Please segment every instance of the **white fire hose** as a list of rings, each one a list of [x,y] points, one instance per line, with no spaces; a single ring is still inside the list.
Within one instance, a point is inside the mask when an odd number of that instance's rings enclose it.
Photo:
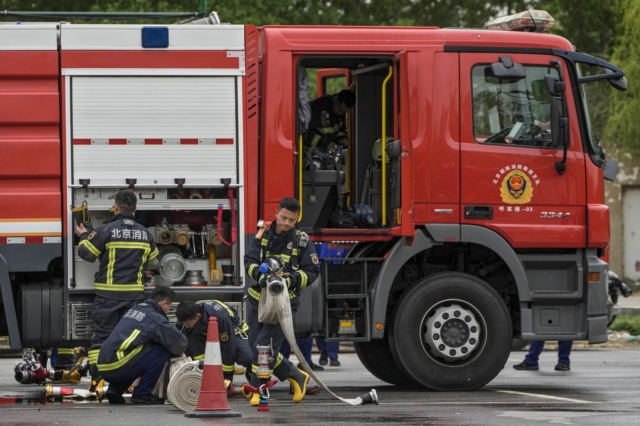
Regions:
[[[297,345],[294,331],[292,314],[288,292],[283,290],[287,288],[284,278],[273,275],[269,275],[267,279],[267,288],[262,289],[259,307],[259,321],[263,323],[274,324],[279,322],[287,340],[300,362],[303,368],[318,385],[322,389],[338,399],[351,405],[378,404],[378,398],[375,389],[363,395],[353,399],[349,399],[340,397],[331,391],[315,374],[309,366]]]
[[[203,373],[197,366],[198,362],[193,362],[182,365],[171,377],[167,390],[167,399],[177,408],[186,412],[192,411],[196,408],[200,391]]]

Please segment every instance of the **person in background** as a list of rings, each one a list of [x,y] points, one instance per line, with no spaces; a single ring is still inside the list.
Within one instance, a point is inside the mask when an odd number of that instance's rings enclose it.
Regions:
[[[327,342],[324,336],[320,337],[320,336],[316,338],[316,343],[318,348],[321,352],[319,360],[319,364],[323,366],[327,365],[337,367],[342,365],[338,359],[339,347],[339,342]]]
[[[519,364],[514,365],[513,368],[517,370],[524,370],[535,371],[539,370],[539,365],[538,363],[539,357],[544,347],[545,341],[532,341],[528,353],[525,357],[525,360]],[[570,355],[573,343],[573,341],[558,341],[558,362],[554,369],[557,371],[570,371]]]

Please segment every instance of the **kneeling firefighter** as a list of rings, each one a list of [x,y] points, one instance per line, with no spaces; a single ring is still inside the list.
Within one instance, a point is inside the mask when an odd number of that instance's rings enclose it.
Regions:
[[[251,386],[258,388],[265,377],[257,378],[259,347],[270,346],[270,355],[269,370],[281,381],[287,380],[291,383],[294,392],[293,401],[298,402],[302,400],[306,392],[309,375],[297,368],[280,354],[280,348],[286,337],[279,323],[273,324],[259,323],[258,314],[261,293],[266,285],[266,274],[260,273],[260,265],[267,259],[278,259],[282,267],[281,275],[285,277],[288,288],[291,311],[294,317],[300,302],[299,297],[302,288],[314,282],[320,271],[318,258],[313,244],[306,233],[295,228],[301,206],[295,198],[284,198],[276,211],[276,219],[264,233],[259,232],[251,242],[244,258],[247,275],[257,282],[248,289],[249,343],[253,352]],[[254,393],[251,399],[251,405],[258,405],[260,401],[260,394]]]
[[[222,367],[225,383],[227,390],[233,389],[232,384],[234,372],[234,363],[246,367],[246,371],[250,371],[252,353],[249,346],[247,333],[250,328],[240,317],[235,309],[222,302],[215,300],[204,300],[197,303],[190,301],[180,303],[176,311],[177,322],[175,326],[187,336],[188,346],[185,354],[196,360],[204,360],[208,325],[210,317],[216,317],[219,335]]]
[[[127,311],[101,347],[97,362],[97,368],[109,385],[105,395],[111,404],[120,404],[125,402],[122,395],[139,376],[140,381],[133,391],[131,402],[141,404],[162,404],[166,400],[153,396],[152,391],[171,355],[179,355],[187,348],[187,338],[167,319],[167,314],[176,298],[175,293],[169,287],[159,286],[153,290],[150,298]]]

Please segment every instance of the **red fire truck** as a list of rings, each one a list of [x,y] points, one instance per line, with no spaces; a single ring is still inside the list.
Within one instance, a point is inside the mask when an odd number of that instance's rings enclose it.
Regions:
[[[161,271],[144,273],[145,285],[172,285],[181,300],[220,299],[242,308],[245,285],[243,254],[260,218],[270,222],[281,198],[295,195],[302,204],[300,227],[317,243],[352,244],[348,258],[322,261],[322,279],[304,291],[296,332],[324,329],[329,339],[353,342],[363,364],[374,376],[393,384],[418,384],[434,390],[472,390],[492,381],[507,361],[513,339],[607,341],[607,264],[600,258],[609,241],[609,214],[604,202],[603,175],[604,155],[592,131],[585,85],[603,79],[619,90],[627,89],[623,72],[614,65],[575,50],[568,40],[541,32],[551,18],[508,20],[489,30],[436,28],[213,25],[84,25],[64,24],[0,25],[0,281],[3,328],[13,348],[81,345],[90,339],[94,265],[78,258],[72,205],[80,220],[96,226],[109,221],[115,192],[132,187],[139,199],[137,221],[146,226],[160,246]],[[358,100],[347,118],[350,147],[341,154],[342,170],[306,170],[301,123],[308,103],[307,81],[317,82],[318,95],[339,84],[354,91]],[[356,228],[328,227],[335,204],[369,206],[371,226]]]

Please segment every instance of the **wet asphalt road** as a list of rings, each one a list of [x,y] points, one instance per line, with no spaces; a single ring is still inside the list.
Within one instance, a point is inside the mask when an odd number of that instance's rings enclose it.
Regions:
[[[43,403],[32,399],[45,391],[41,386],[17,384],[13,378],[13,367],[17,359],[0,358],[0,425],[53,425],[202,425],[206,424],[235,425],[347,425],[360,424],[375,425],[394,424],[417,425],[603,425],[640,425],[640,344],[637,349],[597,349],[575,350],[572,354],[572,371],[568,373],[555,372],[556,354],[550,350],[543,353],[540,372],[521,372],[512,369],[511,365],[522,361],[525,352],[513,352],[503,372],[483,389],[475,392],[445,393],[427,392],[421,389],[395,387],[377,380],[362,367],[355,354],[341,354],[342,367],[328,367],[320,376],[335,392],[344,397],[353,398],[375,387],[381,404],[353,407],[328,398],[326,394],[308,396],[299,404],[291,403],[287,385],[280,384],[273,389],[269,413],[258,413],[242,396],[229,399],[232,410],[242,413],[242,417],[233,419],[188,419],[171,405],[143,406],[130,404],[118,406],[95,402]]]

